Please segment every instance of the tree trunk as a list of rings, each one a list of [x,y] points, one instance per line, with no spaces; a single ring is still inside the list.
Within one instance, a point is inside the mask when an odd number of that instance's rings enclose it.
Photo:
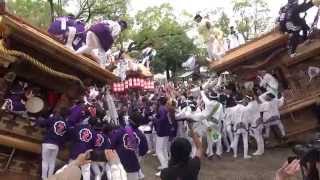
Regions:
[[[166,72],[167,80],[170,80],[171,76],[170,78],[170,70],[168,66],[166,68]]]
[[[51,22],[55,21],[54,20],[54,5],[53,0],[48,0],[48,2],[50,6],[50,10]]]

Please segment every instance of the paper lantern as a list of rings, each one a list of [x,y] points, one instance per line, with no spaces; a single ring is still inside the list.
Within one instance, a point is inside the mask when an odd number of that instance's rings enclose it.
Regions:
[[[124,93],[125,87],[125,83],[123,81],[121,84],[121,89],[120,87],[122,93],[123,91]]]
[[[140,83],[140,87],[144,89],[145,85],[145,80],[143,79],[141,79]]]
[[[129,83],[127,79],[124,84],[125,84],[125,87],[123,88],[128,89],[129,87]]]
[[[137,87],[141,87],[141,79],[139,78],[137,78]]]
[[[129,87],[130,89],[133,85],[133,81],[131,77],[129,80]]]

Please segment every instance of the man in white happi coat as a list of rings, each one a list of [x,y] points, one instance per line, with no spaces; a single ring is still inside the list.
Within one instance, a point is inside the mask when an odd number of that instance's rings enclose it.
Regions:
[[[227,43],[227,49],[230,50],[236,48],[245,43],[245,40],[242,34],[235,31],[234,26],[231,26],[230,29],[230,34],[228,36],[227,41],[226,45]]]
[[[269,73],[266,72],[268,71],[263,70],[259,71],[258,72],[258,77],[260,81],[259,86],[265,88],[266,90],[266,92],[260,96],[264,99],[266,94],[271,93],[275,96],[277,96],[279,91],[279,84],[277,79]]]
[[[264,154],[264,143],[263,134],[262,136],[264,126],[263,121],[260,110],[260,106],[257,100],[257,96],[253,98],[248,96],[246,99],[247,99],[248,103],[245,114],[245,118],[246,118],[250,125],[250,133],[254,138],[256,140],[257,148],[256,152],[253,153],[254,156],[259,156]]]
[[[198,106],[198,108],[197,111],[191,113],[189,112],[186,113],[186,117],[195,121],[194,126],[193,124],[195,132],[201,137],[205,136],[207,134],[207,130],[208,126],[207,119],[211,116],[212,112],[219,104],[215,101],[212,99],[217,97],[217,94],[213,92],[210,92],[208,96],[210,97],[207,97],[207,96],[203,90],[201,92],[201,97],[205,105],[205,106],[204,110],[201,111]],[[194,148],[193,151],[191,152],[194,152]]]
[[[270,127],[273,126],[277,126],[279,129],[281,133],[281,136],[284,137],[286,136],[285,129],[281,121],[280,117],[280,113],[279,108],[284,105],[284,97],[282,96],[278,98],[278,96],[274,96],[272,93],[268,93],[265,97],[266,98],[262,98],[260,95],[259,99],[262,103],[260,105],[261,112],[263,112],[263,119],[265,126],[265,137],[267,137],[267,139],[270,135]]]
[[[220,157],[221,156],[223,152],[222,141],[222,133],[224,113],[224,107],[217,99],[213,101],[215,101],[217,105],[215,107],[212,111],[211,115],[207,120],[207,124],[208,128],[207,133],[207,148],[206,153],[209,158],[210,158],[214,155],[213,150],[213,145],[217,146],[216,147],[216,155]]]
[[[248,155],[248,131],[249,127],[248,118],[246,118],[246,114],[247,108],[248,110],[247,104],[244,100],[239,97],[237,97],[237,104],[233,109],[232,116],[232,120],[234,125],[233,127],[234,135],[234,139],[232,143],[231,144],[234,154],[234,158],[237,158],[238,149],[238,145],[240,136],[242,136],[242,140],[244,149],[244,159],[249,159],[252,157]]]

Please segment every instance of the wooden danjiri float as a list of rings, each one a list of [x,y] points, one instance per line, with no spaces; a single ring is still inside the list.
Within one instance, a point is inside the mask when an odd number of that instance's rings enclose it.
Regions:
[[[281,120],[283,121],[288,137],[288,142],[303,140],[309,134],[317,129],[319,125],[319,117],[315,111],[320,98],[320,78],[315,78],[310,81],[308,74],[308,69],[311,67],[320,67],[319,54],[320,56],[320,41],[316,37],[320,34],[314,31],[314,39],[304,43],[299,46],[297,51],[298,55],[292,59],[288,55],[286,47],[287,46],[288,36],[275,29],[274,30],[237,48],[230,51],[220,60],[211,63],[210,68],[218,72],[229,71],[237,75],[238,79],[243,82],[250,80],[255,79],[258,70],[265,70],[272,74],[278,79],[280,86],[285,98],[285,104],[281,109]],[[276,141],[275,138],[270,143],[270,145],[279,145],[280,142]]]
[[[15,79],[31,83],[41,89],[45,89],[46,93],[41,97],[47,100],[49,96],[56,96],[56,101],[55,106],[50,108],[61,108],[69,105],[77,96],[77,94],[88,82],[102,85],[111,83],[118,78],[112,73],[99,67],[97,64],[87,57],[76,55],[50,36],[46,32],[35,27],[16,17],[5,11],[5,5],[4,1],[0,1],[0,78],[0,103],[3,104],[3,98],[9,85],[8,79],[4,78],[7,73],[12,72],[16,75]],[[41,129],[31,125],[30,120],[23,116],[0,110],[0,179],[38,179],[41,167],[41,143],[43,134]],[[58,155],[60,160],[67,160],[67,154],[64,152]]]

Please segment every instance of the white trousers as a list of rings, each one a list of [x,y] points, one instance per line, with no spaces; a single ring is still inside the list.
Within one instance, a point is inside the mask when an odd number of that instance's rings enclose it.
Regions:
[[[155,150],[155,145],[153,135],[153,133],[144,133],[145,136],[147,140],[148,148],[148,149],[150,152]]]
[[[101,180],[103,174],[106,170],[106,163],[104,162],[93,162],[91,163],[92,169],[93,171],[95,176],[95,180]]]
[[[207,148],[206,153],[208,156],[209,157],[214,155],[213,150],[213,145],[217,146],[216,147],[216,154],[219,156],[223,155],[222,154],[222,143],[221,139],[216,142],[213,142],[212,138],[211,138],[209,133],[207,133]]]
[[[253,154],[256,155],[262,155],[264,152],[264,141],[262,133],[263,131],[263,125],[261,125],[255,128],[252,128],[251,130],[253,133],[253,137],[255,138],[257,146],[257,151]]]
[[[133,172],[131,173],[127,173],[127,180],[139,180],[139,172]]]
[[[81,168],[81,169],[83,180],[90,180],[90,174],[91,176],[90,171],[91,164],[84,164],[86,165],[82,165]]]
[[[286,136],[285,129],[282,122],[280,121],[282,120],[276,120],[278,121],[274,121],[266,124],[265,127],[265,131],[266,129],[265,133],[265,137],[268,137],[266,138],[270,137],[270,128],[273,126],[277,126],[279,129],[281,133],[282,137]]]
[[[99,39],[92,31],[88,31],[87,33],[86,40],[86,44],[80,48],[74,53],[79,54],[88,54],[92,56],[96,61],[97,62],[101,65],[102,65],[105,63],[106,59],[103,59],[93,51],[96,49],[97,49],[99,54],[104,55],[105,55],[106,52],[105,51],[101,46],[99,40]],[[108,57],[104,56],[102,56],[106,58]]]
[[[168,167],[169,155],[168,148],[169,138],[168,136],[164,137],[161,137],[157,136],[156,139],[156,154],[161,165],[161,169],[167,168]]]
[[[48,178],[49,176],[53,175],[55,168],[55,164],[56,158],[58,154],[59,150],[59,148],[57,145],[44,143],[42,145],[42,176],[41,176],[43,180],[49,179]]]
[[[227,148],[227,152],[230,152],[231,147],[230,146],[230,142],[233,142],[230,140],[229,142],[228,137],[228,135],[226,127],[224,127],[222,133],[222,137],[223,143]],[[232,137],[233,139],[233,134]]]
[[[238,145],[240,136],[242,136],[243,141],[241,142],[243,142],[244,152],[244,158],[245,158],[249,157],[248,152],[248,132],[246,130],[240,129],[235,133],[234,139],[231,145],[231,146],[233,149],[235,159],[237,157],[238,149]]]

